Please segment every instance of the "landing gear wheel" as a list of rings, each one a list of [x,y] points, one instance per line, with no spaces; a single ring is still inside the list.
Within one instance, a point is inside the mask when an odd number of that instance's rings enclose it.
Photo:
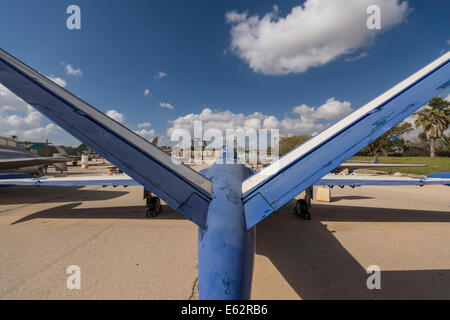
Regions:
[[[296,211],[300,218],[304,220],[311,220],[311,215],[309,209],[310,205],[307,203],[310,202],[304,199],[298,199],[296,203]]]
[[[147,203],[147,207],[146,216],[148,218],[155,217],[159,215],[161,211],[161,206],[160,199],[157,197],[146,198]]]

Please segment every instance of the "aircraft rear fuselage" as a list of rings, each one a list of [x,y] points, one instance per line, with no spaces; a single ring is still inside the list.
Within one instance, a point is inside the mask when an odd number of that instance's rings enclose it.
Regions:
[[[206,229],[199,229],[198,246],[198,270],[199,298],[209,300],[213,299],[228,300],[249,299],[252,279],[254,255],[254,228],[247,230],[241,189],[242,183],[250,174],[250,170],[241,164],[215,164],[207,171],[207,177],[213,182],[213,198],[209,206]]]

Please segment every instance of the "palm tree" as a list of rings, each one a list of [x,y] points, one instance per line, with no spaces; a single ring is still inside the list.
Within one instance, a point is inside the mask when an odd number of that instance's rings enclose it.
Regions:
[[[416,112],[417,118],[415,124],[417,128],[422,126],[426,135],[426,137],[430,142],[430,156],[435,158],[436,154],[436,140],[442,138],[444,131],[449,127],[450,123],[450,102],[447,101],[439,97],[434,97],[428,104],[429,108],[425,108]]]

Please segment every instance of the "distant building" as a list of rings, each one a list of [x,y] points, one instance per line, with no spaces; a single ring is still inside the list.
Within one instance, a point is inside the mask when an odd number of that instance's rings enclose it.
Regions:
[[[23,148],[37,155],[45,157],[51,157],[55,154],[64,154],[70,156],[80,156],[79,151],[74,148],[65,146],[55,146],[49,142],[35,142],[26,141],[22,142],[19,142]]]

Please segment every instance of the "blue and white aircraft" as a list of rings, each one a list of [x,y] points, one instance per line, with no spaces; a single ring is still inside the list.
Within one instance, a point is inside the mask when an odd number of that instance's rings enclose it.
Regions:
[[[217,163],[202,174],[172,160],[170,156],[149,142],[64,89],[4,51],[0,50],[0,82],[33,107],[102,156],[128,175],[123,177],[105,177],[96,182],[89,178],[70,182],[82,185],[96,184],[101,185],[131,185],[132,180],[159,197],[175,210],[198,225],[198,274],[200,299],[249,299],[253,268],[256,225],[312,185],[349,185],[450,184],[450,175],[444,174],[424,179],[402,178],[372,178],[356,176],[332,176],[326,175],[377,138],[423,106],[433,97],[442,93],[450,84],[450,51],[445,54],[380,96],[270,165],[255,173],[236,161],[229,164],[220,164],[223,157],[236,158],[233,151],[221,153]],[[59,184],[66,185],[69,178]],[[46,180],[38,180],[45,185]]]
[[[30,175],[34,177],[38,177],[42,175],[46,166],[52,165],[59,171],[67,171],[66,162],[70,161],[70,158],[61,156],[53,157],[41,157],[26,150],[17,142],[11,139],[3,137],[0,137],[0,178],[11,176],[5,173],[21,173]]]

